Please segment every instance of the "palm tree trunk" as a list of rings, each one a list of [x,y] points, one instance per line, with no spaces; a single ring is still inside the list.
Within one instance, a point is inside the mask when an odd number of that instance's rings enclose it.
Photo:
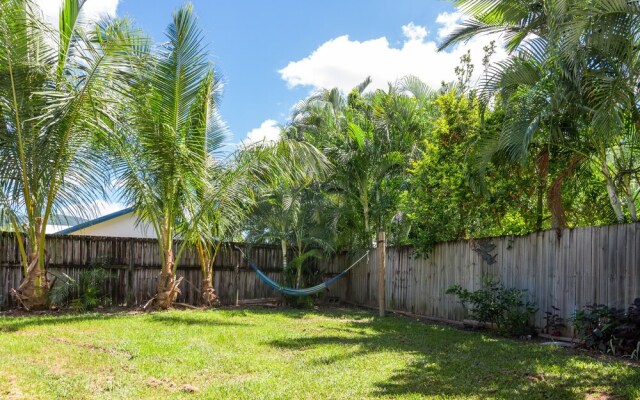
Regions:
[[[544,194],[548,179],[549,155],[548,148],[545,147],[539,154],[536,160],[536,165],[538,174],[537,197],[536,219],[536,223],[535,227],[536,231],[541,231],[543,223],[544,201]]]
[[[365,192],[360,197],[361,204],[363,208],[363,212],[364,224],[365,232],[368,238],[370,231],[369,209],[369,205],[368,198]]]
[[[299,289],[302,285],[302,261],[301,263],[302,255],[301,246],[302,246],[299,242],[298,245],[298,260],[295,264],[296,268],[296,274],[295,287]]]
[[[286,276],[287,272],[288,263],[287,258],[287,243],[285,239],[281,239],[282,264],[283,268],[283,276]],[[280,293],[280,301],[284,304],[285,299],[285,295],[282,293]]]
[[[582,156],[573,156],[571,159],[565,169],[558,174],[552,182],[548,194],[548,203],[552,218],[552,227],[555,229],[563,229],[568,227],[564,208],[562,202],[562,187],[564,180],[573,174],[576,168],[582,159]]]
[[[552,219],[552,229],[562,229],[567,228],[567,222],[566,217],[562,203],[561,191],[563,182],[566,176],[563,172],[553,180],[548,193],[548,204]]]
[[[18,289],[11,291],[13,295],[20,304],[27,310],[40,310],[48,308],[49,304],[49,283],[47,278],[45,265],[48,260],[48,255],[45,249],[45,263],[42,264],[38,255],[41,248],[44,244],[42,241],[42,218],[36,216],[35,221],[35,232],[33,236],[33,247],[28,256],[28,266],[24,277]]]
[[[172,246],[171,239],[167,240],[163,240],[163,247],[164,261],[158,283],[158,291],[156,297],[156,304],[159,309],[166,309],[171,308],[180,292],[179,285],[182,281],[182,277],[177,280],[174,270],[175,261]]]
[[[213,267],[207,267],[206,269],[204,278],[202,282],[201,295],[201,304],[207,307],[211,307],[218,304],[219,300],[215,292],[213,285]]]
[[[632,222],[638,222],[637,216],[637,212],[631,186],[631,179],[628,174],[625,177],[625,196],[627,204],[629,209],[630,217]]]
[[[288,264],[287,261],[287,243],[285,239],[281,239],[281,243],[282,261],[283,271],[286,271],[287,269]]]
[[[202,241],[198,241],[196,245],[202,272],[201,298],[200,300],[202,305],[209,307],[211,307],[219,304],[219,299],[215,292],[213,285],[214,280],[213,271],[213,265],[216,258],[220,243],[218,243],[213,251],[213,255],[210,257],[211,249],[207,249]]]
[[[608,164],[605,157],[601,158],[602,168],[602,172],[605,178],[607,192],[609,197],[610,203],[616,215],[618,223],[625,223],[625,218],[620,201],[617,194],[617,190],[614,183]]]

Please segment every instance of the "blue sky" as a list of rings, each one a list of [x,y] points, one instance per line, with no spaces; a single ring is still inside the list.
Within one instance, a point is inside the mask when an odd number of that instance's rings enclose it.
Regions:
[[[258,139],[277,123],[285,123],[292,106],[320,86],[324,85],[351,87],[373,72],[384,60],[377,60],[371,53],[403,49],[408,39],[402,28],[410,25],[425,28],[429,33],[422,37],[423,43],[431,40],[438,43],[438,31],[444,24],[436,22],[439,16],[449,16],[450,21],[454,19],[454,8],[449,2],[421,0],[323,1],[251,1],[243,0],[230,2],[197,0],[192,3],[202,25],[215,65],[225,80],[225,90],[221,105],[221,113],[230,126],[233,136],[231,142],[236,143],[245,138],[251,130],[262,127],[254,133],[252,140]],[[157,41],[164,41],[164,32],[173,12],[183,1],[120,0],[116,14],[130,17]],[[327,52],[324,58],[334,56],[333,65],[329,65],[320,57],[303,65],[295,65],[313,54],[324,45]],[[351,68],[358,60],[345,59],[346,69],[341,71],[340,56],[344,53],[358,53],[360,47],[366,53],[358,57],[364,65]],[[374,87],[384,87],[393,75],[393,65],[379,73],[380,78],[374,80]],[[427,61],[413,67],[427,72],[431,67]],[[283,69],[290,65],[298,69],[285,76]],[[322,79],[322,75],[330,75],[333,70],[335,76]],[[341,79],[340,74],[347,75],[353,79]],[[387,45],[379,43],[380,39],[386,39]],[[335,42],[339,37],[344,39],[339,43]],[[372,71],[366,71],[369,63]],[[450,58],[457,61],[459,56]]]
[[[292,107],[299,101],[318,89],[337,87],[346,92],[370,75],[373,79],[370,89],[386,88],[388,83],[409,74],[417,76],[435,88],[442,82],[455,79],[454,69],[462,55],[470,50],[476,66],[475,79],[480,75],[479,66],[484,47],[492,38],[479,38],[444,52],[436,52],[437,44],[465,17],[447,1],[431,0],[377,0],[361,1],[349,0],[297,1],[291,0],[257,1],[240,0],[232,1],[192,0],[211,54],[211,60],[224,79],[225,87],[220,109],[222,116],[229,124],[233,137],[229,138],[230,144],[276,138],[279,131],[277,125],[286,123]],[[128,16],[159,43],[165,41],[164,32],[171,19],[172,13],[185,2],[180,0],[88,0],[83,11],[89,20],[104,16]],[[61,0],[38,0],[47,21],[56,22]],[[96,206],[104,215],[125,206],[116,203],[102,202]],[[499,50],[493,61],[504,57],[504,51]]]
[[[403,40],[402,27],[410,22],[420,25],[432,25],[439,13],[454,10],[448,2],[419,0],[329,1],[296,1],[292,0],[266,1],[193,1],[193,2],[216,66],[221,73],[226,84],[220,111],[229,124],[236,142],[245,137],[248,132],[270,119],[283,123],[292,105],[309,93],[314,87],[306,85],[293,88],[284,81],[278,71],[293,61],[304,59],[325,42],[347,34],[351,40],[365,41],[386,36],[392,46],[400,46]],[[158,42],[164,40],[164,31],[173,11],[181,5],[183,1],[121,0],[117,9],[118,15],[131,17]]]

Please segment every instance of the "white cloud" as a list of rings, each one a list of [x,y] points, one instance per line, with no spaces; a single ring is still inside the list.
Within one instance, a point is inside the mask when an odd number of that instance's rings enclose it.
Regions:
[[[104,17],[115,17],[119,0],[87,0],[83,7],[81,16],[85,22],[92,22]],[[62,4],[62,0],[36,0],[36,2],[40,8],[44,16],[44,20],[57,28],[60,9]]]
[[[462,22],[463,18],[463,14],[460,12],[453,12],[451,13],[447,12],[443,12],[436,17],[436,22],[442,26],[438,30],[438,38],[442,39],[452,33],[457,26]]]
[[[246,136],[244,140],[241,141],[244,146],[263,141],[269,142],[272,141],[277,141],[280,137],[280,127],[278,126],[278,122],[272,119],[268,119],[263,122],[260,127],[252,129]]]
[[[386,89],[388,83],[407,75],[415,75],[434,88],[440,87],[441,81],[455,81],[454,68],[459,64],[461,56],[470,50],[473,62],[476,66],[472,82],[479,78],[481,71],[481,62],[483,55],[483,46],[487,45],[493,38],[487,36],[473,39],[467,43],[459,45],[448,51],[438,52],[436,40],[426,40],[428,28],[410,23],[402,27],[405,40],[400,48],[391,47],[387,38],[382,37],[364,41],[353,41],[346,35],[330,40],[322,44],[310,55],[300,60],[293,61],[278,72],[290,87],[303,86],[311,86],[315,88],[328,88],[337,87],[346,92],[364,80],[367,76],[371,76],[372,82],[369,89]],[[439,36],[446,35],[463,15],[459,13],[444,13],[439,15],[436,21],[441,27],[438,31]],[[498,51],[493,57],[493,62],[503,58],[507,55],[499,45]]]
[[[421,42],[425,39],[429,32],[425,27],[419,25],[415,25],[412,21],[409,24],[402,26],[402,30],[405,37],[410,41],[417,41]]]

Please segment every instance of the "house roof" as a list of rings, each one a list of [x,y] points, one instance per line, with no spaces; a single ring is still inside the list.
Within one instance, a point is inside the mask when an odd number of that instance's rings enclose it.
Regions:
[[[68,234],[76,232],[81,230],[116,218],[134,212],[134,207],[130,207],[125,209],[91,220],[85,222],[59,231],[55,232],[55,234]]]

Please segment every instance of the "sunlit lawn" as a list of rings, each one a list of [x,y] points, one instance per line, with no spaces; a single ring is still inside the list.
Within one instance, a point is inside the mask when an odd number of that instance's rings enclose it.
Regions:
[[[0,398],[248,398],[396,398],[502,398],[507,399],[640,398],[640,368],[616,361],[598,360],[551,346],[500,339],[479,333],[423,324],[400,317],[379,318],[367,312],[347,310],[313,312],[252,309],[248,310],[178,311],[141,315],[82,314],[52,317],[0,317]]]

